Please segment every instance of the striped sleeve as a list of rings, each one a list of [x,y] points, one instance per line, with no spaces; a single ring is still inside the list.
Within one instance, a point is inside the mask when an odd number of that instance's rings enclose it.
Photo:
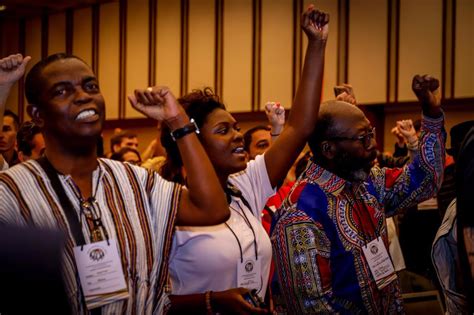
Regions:
[[[164,314],[169,307],[170,302],[165,289],[169,276],[168,266],[174,228],[181,192],[182,186],[165,180],[156,173],[150,173],[147,181],[153,181],[153,185],[146,185],[151,188],[150,192],[151,216],[153,225],[156,229],[157,243],[157,251],[156,255],[161,264],[158,271],[157,288],[156,297],[157,295],[157,303],[154,310],[154,314]]]

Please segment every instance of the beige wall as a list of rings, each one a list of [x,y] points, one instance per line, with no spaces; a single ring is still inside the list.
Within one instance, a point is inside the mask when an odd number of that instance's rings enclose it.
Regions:
[[[144,88],[151,82],[170,86],[177,95],[195,88],[210,86],[219,90],[230,111],[237,113],[259,111],[266,100],[280,101],[289,109],[300,68],[306,42],[299,29],[299,14],[311,0],[189,0],[185,1],[156,0],[156,10],[150,19],[147,0],[128,0],[123,15],[118,1],[99,5],[96,21],[91,7],[73,10],[72,51],[91,64],[96,53],[98,75],[107,105],[107,120],[115,120],[143,117],[130,108],[125,98],[135,88]],[[332,86],[343,82],[344,76],[339,75],[347,69],[346,77],[354,86],[359,102],[370,105],[386,104],[388,94],[391,101],[413,101],[414,97],[410,90],[411,77],[416,73],[429,73],[441,77],[444,65],[452,94],[445,95],[455,104],[459,98],[474,98],[473,23],[474,1],[458,0],[456,10],[447,12],[449,21],[455,17],[455,31],[451,33],[451,25],[443,26],[443,0],[400,0],[399,19],[395,19],[396,6],[389,7],[391,0],[349,0],[348,22],[337,5],[346,3],[333,0],[322,0],[315,3],[331,14],[330,34],[327,50],[324,83],[324,99],[333,98]],[[42,51],[52,53],[66,49],[66,33],[67,17],[64,12],[48,16],[47,30],[40,17],[26,20],[24,24],[24,38],[19,38],[19,23],[8,21],[0,23],[0,53],[4,55],[18,50],[23,41],[25,52],[33,57],[33,62],[40,60]],[[393,143],[389,131],[395,120],[412,114],[399,112],[389,104],[385,112],[384,147],[390,149]],[[474,101],[448,111],[447,123],[451,124],[466,119],[474,119]],[[26,105],[19,102],[17,86],[8,102],[8,108],[25,110]],[[94,23],[98,23],[97,42],[92,41]],[[146,128],[141,130],[148,140],[153,129]],[[394,34],[399,31],[398,43],[390,34]],[[447,40],[443,42],[443,32],[446,28]],[[443,44],[448,52],[443,60]],[[46,31],[48,37],[45,43],[42,36]],[[448,6],[455,0],[447,0]],[[347,47],[341,44],[347,39]]]

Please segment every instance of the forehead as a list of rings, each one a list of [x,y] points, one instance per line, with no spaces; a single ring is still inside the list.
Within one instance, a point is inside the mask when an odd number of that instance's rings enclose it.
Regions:
[[[81,60],[74,58],[70,58],[66,59],[61,59],[53,62],[48,65],[43,69],[42,73],[42,77],[43,81],[46,85],[46,87],[51,86],[60,82],[78,82],[82,81],[85,77],[95,77],[95,76],[91,68]]]
[[[139,156],[134,152],[130,151],[126,153],[123,156],[124,159],[132,159],[139,160]]]
[[[230,113],[225,110],[218,108],[214,110],[208,115],[206,120],[204,124],[205,125],[212,127],[217,125],[221,123],[230,123],[232,124],[236,122],[234,118]]]
[[[371,124],[361,110],[360,112],[345,113],[341,115],[334,120],[334,125],[335,129],[343,133],[347,134],[352,135],[360,131],[365,131],[370,128]]]
[[[127,138],[129,137],[124,137],[121,142],[123,143],[125,142],[130,143],[134,143],[138,141],[138,138],[137,137],[133,137]]]
[[[267,140],[271,139],[270,132],[270,131],[265,130],[262,129],[258,130],[253,133],[252,134],[252,143],[257,142],[261,140]]]
[[[10,116],[4,116],[3,119],[3,124],[6,125],[7,125],[14,128],[15,126],[14,119]]]

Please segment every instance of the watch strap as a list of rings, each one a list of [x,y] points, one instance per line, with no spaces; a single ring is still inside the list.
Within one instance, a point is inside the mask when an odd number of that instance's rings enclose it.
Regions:
[[[170,132],[171,138],[175,141],[181,138],[190,133],[195,132],[199,135],[200,131],[194,119],[192,118],[191,118],[189,123],[182,127],[177,129]]]

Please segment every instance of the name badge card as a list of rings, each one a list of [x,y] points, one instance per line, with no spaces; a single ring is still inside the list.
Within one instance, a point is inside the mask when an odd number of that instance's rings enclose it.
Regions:
[[[388,253],[384,244],[381,237],[377,237],[362,248],[365,258],[369,265],[370,270],[378,288],[382,289],[397,278],[395,273],[394,268]]]
[[[129,296],[118,252],[115,239],[110,239],[108,245],[107,240],[81,246],[74,247],[74,254],[82,288],[85,298],[86,305],[89,310],[130,297]]]
[[[246,288],[250,290],[255,289],[259,292],[262,286],[262,280],[261,271],[260,260],[255,260],[255,258],[244,258],[243,263],[239,260],[237,266],[237,275],[238,287],[242,287]]]

